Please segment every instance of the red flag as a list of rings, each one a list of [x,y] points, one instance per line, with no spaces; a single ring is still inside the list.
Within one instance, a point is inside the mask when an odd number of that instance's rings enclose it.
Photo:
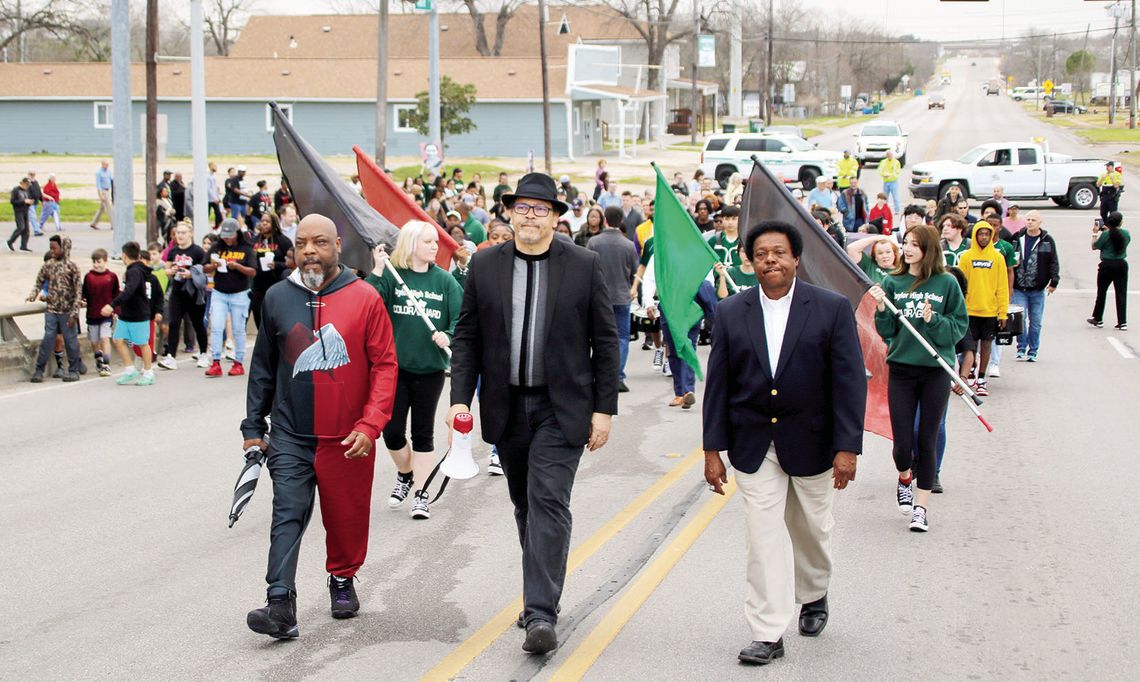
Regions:
[[[859,337],[868,378],[867,402],[865,416],[865,430],[890,439],[892,435],[887,398],[887,348],[876,330],[874,320],[875,304],[867,293],[871,283],[863,272],[853,264],[845,252],[818,224],[777,178],[759,162],[755,162],[743,196],[740,220],[742,233],[764,219],[780,220],[795,226],[803,237],[804,247],[797,276],[807,282],[836,292],[846,297],[855,310]]]
[[[452,255],[459,246],[451,236],[441,227],[374,162],[357,144],[352,149],[356,153],[358,173],[365,200],[375,210],[398,227],[402,227],[407,221],[416,220],[427,222],[436,226],[439,237],[439,247],[436,263],[445,270],[450,270]]]

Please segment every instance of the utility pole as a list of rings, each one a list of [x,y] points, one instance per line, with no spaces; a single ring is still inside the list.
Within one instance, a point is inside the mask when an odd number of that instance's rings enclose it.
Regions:
[[[741,3],[732,19],[732,24],[730,30],[730,58],[729,99],[728,103],[729,115],[733,117],[742,117],[742,27],[744,12],[744,7]]]
[[[1050,78],[1057,82],[1056,58],[1057,44],[1057,35],[1054,31],[1053,38],[1053,43],[1052,50],[1049,73]]]
[[[697,66],[699,59],[699,43],[700,25],[699,0],[694,5],[694,23],[692,45],[692,68],[690,74],[691,87],[690,108],[690,142],[695,145],[697,137],[697,127],[696,127],[698,103],[697,76]]]
[[[546,26],[546,9],[545,0],[538,0],[538,21],[542,87],[543,107],[544,154],[545,170],[547,174],[552,174],[552,163],[550,119],[549,84],[545,30]],[[624,136],[624,130],[620,133]]]
[[[1137,108],[1136,101],[1136,75],[1137,65],[1136,42],[1136,0],[1131,0],[1130,25],[1130,84],[1129,107],[1129,120],[1128,125],[1129,129],[1135,129]]]
[[[147,213],[146,220],[146,237],[147,243],[159,240],[156,210],[157,197],[154,189],[157,184],[157,55],[159,47],[158,42],[158,0],[146,0],[145,64],[146,74],[146,112],[145,166],[146,204]]]
[[[429,17],[429,142],[440,146],[439,151],[440,157],[445,156],[442,147],[440,85],[440,56],[439,33],[439,18],[436,0],[432,0]]]
[[[768,0],[768,21],[767,44],[766,87],[765,97],[766,107],[766,125],[770,126],[773,124],[772,115],[773,66],[774,20],[774,15],[773,0]]]
[[[190,40],[191,62],[191,126],[194,191],[192,195],[195,242],[208,230],[208,178],[205,98],[204,35],[204,16],[202,0],[191,0]]]
[[[112,109],[113,131],[112,135],[113,161],[113,253],[118,255],[126,242],[135,239],[133,188],[133,160],[134,140],[132,126],[131,98],[130,9],[130,0],[113,0],[111,10],[112,54]]]
[[[388,41],[388,33],[389,13],[388,0],[381,0],[379,5],[378,22],[377,90],[374,157],[376,162],[381,168],[385,168],[386,154],[387,112]]]
[[[1115,123],[1116,97],[1117,66],[1116,65],[1116,42],[1119,26],[1120,12],[1121,6],[1119,2],[1115,2],[1107,9],[1114,19],[1114,27],[1111,44],[1110,67],[1110,98],[1108,124],[1111,125]]]

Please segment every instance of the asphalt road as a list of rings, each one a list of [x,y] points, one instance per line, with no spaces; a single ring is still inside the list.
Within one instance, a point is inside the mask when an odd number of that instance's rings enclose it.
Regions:
[[[649,354],[634,348],[611,444],[584,458],[575,490],[573,551],[560,632],[563,648],[544,660],[521,653],[522,634],[511,623],[521,591],[519,553],[504,479],[484,476],[452,487],[424,523],[385,508],[394,468],[383,452],[378,458],[369,559],[360,575],[361,616],[349,622],[329,618],[319,511],[311,524],[298,575],[301,639],[277,643],[247,631],[243,615],[263,601],[270,498],[268,476],[236,528],[225,527],[231,490],[241,464],[238,425],[244,406],[243,379],[206,380],[187,361],[150,388],[118,387],[106,380],[22,388],[0,394],[6,447],[0,454],[0,518],[4,519],[0,583],[9,586],[0,605],[0,677],[7,679],[138,678],[199,679],[567,679],[752,679],[759,671],[737,665],[735,654],[750,638],[743,616],[744,532],[738,499],[717,507],[699,478],[700,411],[668,408],[669,380],[651,372]],[[1040,362],[1031,366],[1006,359],[984,408],[996,431],[987,435],[960,403],[951,407],[943,494],[930,503],[931,533],[910,534],[894,503],[894,474],[888,441],[867,435],[856,484],[837,498],[830,625],[817,641],[787,634],[788,656],[766,671],[795,679],[919,677],[955,679],[1074,677],[1123,680],[1140,667],[1140,621],[1130,612],[1140,575],[1140,545],[1128,511],[1136,472],[1137,343],[1126,334],[1087,326],[1096,264],[1087,239],[1093,213],[1059,209],[1047,202],[1039,205],[1060,249],[1063,288],[1049,299]],[[993,61],[956,62],[946,111],[926,111],[924,97],[888,111],[910,131],[910,162],[956,156],[978,142],[1048,135],[1054,151],[1088,154],[1070,136],[1031,121],[1007,98],[986,98],[978,85],[997,70]],[[823,137],[821,147],[839,147],[850,130]],[[1124,209],[1140,209],[1140,200],[1125,194]],[[873,171],[865,174],[868,192],[877,189]]]

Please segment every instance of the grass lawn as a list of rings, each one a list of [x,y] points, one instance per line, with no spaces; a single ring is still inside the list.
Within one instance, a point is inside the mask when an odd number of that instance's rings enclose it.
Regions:
[[[61,222],[67,222],[88,223],[95,214],[99,201],[91,199],[64,199],[61,203]],[[12,205],[6,201],[0,204],[0,222],[12,223],[14,219]],[[146,222],[146,204],[135,204],[135,222]]]

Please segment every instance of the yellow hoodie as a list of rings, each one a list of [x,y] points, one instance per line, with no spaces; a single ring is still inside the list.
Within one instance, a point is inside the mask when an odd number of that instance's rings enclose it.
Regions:
[[[1009,302],[1009,290],[1007,270],[1004,257],[994,247],[993,227],[987,221],[978,221],[973,227],[971,234],[971,246],[960,255],[959,267],[967,280],[966,307],[969,316],[1006,319]],[[991,230],[991,239],[984,249],[979,247],[976,234],[979,229]]]

